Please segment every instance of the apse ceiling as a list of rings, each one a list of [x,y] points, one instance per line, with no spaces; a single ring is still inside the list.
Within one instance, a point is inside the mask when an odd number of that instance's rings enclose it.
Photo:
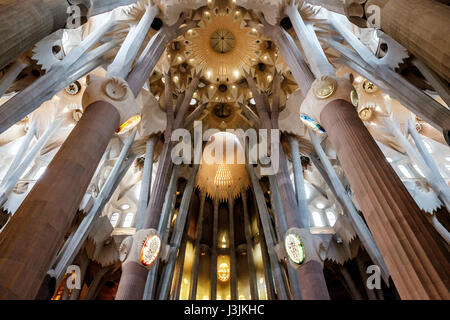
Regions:
[[[273,41],[265,37],[252,27],[250,21],[257,21],[254,13],[236,5],[234,1],[208,1],[208,5],[200,8],[192,12],[190,19],[196,22],[196,26],[169,44],[165,55],[160,61],[157,67],[157,71],[153,73],[150,79],[150,90],[157,97],[163,97],[164,83],[162,77],[163,70],[169,65],[174,85],[173,89],[175,95],[186,88],[195,70],[201,70],[201,80],[198,88],[193,97],[197,102],[208,103],[207,111],[211,111],[214,115],[211,119],[214,124],[225,122],[229,126],[236,117],[236,113],[241,109],[240,104],[251,104],[252,94],[247,86],[244,74],[248,72],[255,77],[260,90],[271,92],[273,77],[277,68],[283,75],[281,83],[281,101],[282,107],[286,101],[286,96],[296,90],[297,86]]]

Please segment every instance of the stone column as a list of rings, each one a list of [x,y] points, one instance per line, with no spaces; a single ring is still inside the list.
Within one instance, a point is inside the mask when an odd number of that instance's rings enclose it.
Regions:
[[[173,216],[176,202],[176,190],[178,179],[178,172],[181,166],[175,165],[172,171],[172,174],[166,194],[162,211],[162,217],[159,224],[158,229],[161,237],[162,243],[168,243],[170,231],[171,226],[169,222]],[[161,259],[158,258],[154,266],[148,273],[143,296],[143,300],[152,300],[155,294],[156,290],[156,285],[159,267],[161,263]]]
[[[396,287],[402,299],[450,299],[450,281],[448,276],[449,264],[448,255],[441,246],[417,205],[365,127],[351,104],[343,100],[335,100],[327,104],[320,114],[321,121],[328,134],[348,179],[355,193],[355,197],[360,205],[368,225],[382,253]]]
[[[295,189],[297,197],[297,201],[300,213],[301,211],[302,213],[301,217],[303,226],[309,227],[310,226],[308,205],[307,201],[305,188],[304,184],[303,169],[301,163],[301,159],[299,149],[299,144],[297,139],[294,135],[289,135],[288,138],[291,150],[292,160],[294,175]]]
[[[348,5],[344,4],[342,0],[307,0],[310,4],[322,6],[327,9],[342,14],[346,14],[352,22],[364,28],[373,25],[377,27],[401,44],[409,51],[416,56],[421,58],[427,65],[442,77],[448,81],[450,78],[450,65],[448,52],[450,52],[450,38],[443,36],[450,32],[448,20],[450,13],[450,8],[441,1],[417,0],[369,0],[347,1]],[[361,17],[366,17],[367,21]]]
[[[217,288],[217,255],[218,233],[218,219],[219,203],[219,199],[216,191],[216,195],[214,199],[213,214],[213,240],[211,250],[210,274],[210,300],[216,300]]]
[[[136,230],[140,230],[143,224],[148,203],[148,199],[150,198],[151,188],[151,182],[153,166],[154,150],[155,145],[158,141],[157,136],[153,136],[147,140],[146,145],[146,151],[145,155],[144,166],[142,175],[141,186],[138,204],[138,208],[136,216]]]
[[[367,282],[368,274],[367,276],[365,265],[360,256],[359,254],[355,259],[359,270],[363,285],[364,288],[367,296],[369,300],[377,300],[375,292],[373,289],[369,289],[367,286]]]
[[[448,254],[442,246],[441,241],[391,166],[359,117],[351,101],[351,93],[354,89],[348,79],[327,77],[322,77],[314,82],[301,106],[302,112],[310,117],[312,124],[317,125],[319,121],[326,131],[339,159],[368,225],[381,252],[398,291],[402,299],[448,299],[450,295],[449,290],[450,283],[448,274],[449,266]]]
[[[304,22],[297,8],[298,4],[294,1],[290,1],[285,7],[284,13],[288,15],[303,49],[306,58],[314,75],[333,75],[335,72],[333,66],[329,63],[325,54],[314,32],[314,29],[308,27]]]
[[[380,14],[379,23],[381,23],[381,30],[400,43],[414,55],[421,58],[427,65],[447,81],[450,81],[450,62],[449,58],[450,46],[450,39],[446,36],[450,31],[449,17],[450,15],[450,8],[446,5],[438,1],[420,0],[368,0],[365,5],[366,12],[370,6],[378,6],[380,9]],[[372,17],[373,13],[366,13],[366,15]]]
[[[170,243],[172,249],[169,255],[167,264],[165,266],[160,279],[161,285],[160,283],[159,299],[163,300],[168,298],[170,291],[170,285],[174,276],[174,270],[177,258],[181,258],[180,256],[185,254],[185,248],[180,249],[180,246],[183,239],[187,241],[187,236],[188,224],[186,223],[189,215],[192,215],[191,211],[191,200],[193,196],[194,184],[199,165],[195,165],[193,169],[190,177],[183,192],[183,194],[175,224],[174,229]],[[180,263],[181,268],[179,271],[181,276],[184,263],[184,256]]]
[[[278,157],[279,169],[275,175],[281,199],[282,204],[286,217],[287,227],[304,229],[306,234],[309,234],[309,225],[305,224],[305,217],[308,213],[300,210],[289,174],[286,157],[283,148],[272,148],[271,153],[278,152]],[[322,262],[312,259],[296,269],[301,286],[301,292],[303,299],[309,299],[313,300],[322,299],[326,300],[329,299],[329,295],[324,276]],[[272,120],[269,116],[265,102],[268,99],[257,90],[255,80],[246,73],[247,82],[255,100],[262,128],[270,130],[273,126],[273,122],[278,121],[275,116]],[[318,59],[316,64],[318,72],[330,69],[327,65]],[[314,49],[309,53],[315,57],[314,53],[318,51],[313,42],[310,47]],[[271,154],[272,158],[277,154]],[[291,278],[290,281],[296,281]],[[274,109],[278,109],[276,105]],[[292,7],[289,8],[296,10]]]
[[[89,264],[89,259],[85,251],[84,251],[80,253],[78,261],[80,268],[81,275],[80,273],[81,280],[80,278],[81,287],[83,286],[86,275],[87,268]],[[79,296],[81,292],[82,288],[78,289],[73,289],[70,296],[69,300],[78,300]]]
[[[197,288],[199,267],[199,263],[201,250],[201,240],[203,232],[204,208],[206,197],[206,191],[200,191],[200,206],[198,218],[197,223],[197,229],[195,242],[194,247],[195,252],[194,254],[194,258],[191,275],[190,288],[190,294],[189,296],[191,300],[196,300]]]
[[[262,189],[258,180],[255,174],[253,166],[251,164],[247,164],[247,171],[251,179],[253,192],[255,200],[261,223],[260,231],[264,236],[265,241],[261,241],[261,245],[262,251],[265,251],[263,243],[265,242],[269,259],[263,262],[267,266],[264,271],[267,273],[269,264],[271,266],[271,270],[277,291],[278,298],[281,300],[287,300],[288,298],[287,292],[284,284],[281,267],[275,250],[276,242],[273,237],[271,231],[269,214]],[[267,284],[269,283],[270,279],[266,277]]]
[[[173,110],[172,99],[166,99],[167,124],[164,135],[164,145],[159,157],[159,163],[152,192],[144,219],[143,228],[146,229],[151,228],[156,229],[159,225],[165,196],[173,167],[171,151],[175,143],[170,140],[172,132],[175,128],[180,128],[185,117],[192,95],[197,87],[200,79],[200,73],[195,73],[191,82],[177,109],[177,113],[175,118]],[[144,295],[146,280],[148,272],[147,269],[137,263],[131,262],[122,267],[122,274],[115,300],[133,300],[142,299]],[[152,51],[147,47],[131,72],[129,77],[127,78],[134,93],[141,91],[136,88],[142,88],[143,82],[136,85],[136,81],[132,81],[133,78],[145,80],[145,78],[141,71],[137,66],[138,65],[145,70],[149,70],[146,65],[146,61],[150,64],[153,60],[150,55]],[[170,76],[165,75],[166,95],[172,96]],[[141,66],[139,61],[143,61]]]
[[[234,199],[231,193],[230,186],[229,187],[228,207],[229,215],[229,244],[230,266],[230,292],[231,300],[237,300],[237,290],[238,292],[237,283],[237,266],[236,261],[235,242],[234,219]]]
[[[183,236],[179,250],[178,263],[177,270],[174,270],[175,275],[173,278],[173,290],[170,296],[169,297],[170,300],[179,300],[180,291],[181,291],[182,278],[184,269],[184,265],[186,256],[187,238],[187,232],[185,232]],[[166,297],[164,296],[160,296],[160,300],[166,299]]]
[[[89,105],[82,117],[47,168],[45,172],[4,229],[0,237],[0,299],[33,299],[60,246],[61,242],[75,215],[80,202],[111,137],[120,124],[120,115],[118,111],[112,104],[102,101],[98,101]]]
[[[3,97],[4,94],[14,82],[17,77],[29,64],[29,63],[25,57],[20,57],[14,61],[11,65],[8,70],[1,79],[0,82],[0,97]]]
[[[12,164],[12,167],[16,165],[17,166],[6,178],[0,186],[0,204],[4,204],[14,187],[20,179],[27,169],[33,162],[38,154],[42,149],[50,138],[55,132],[58,128],[61,122],[60,120],[56,120],[49,124],[49,125],[41,136],[26,155],[23,159],[13,159],[20,161],[20,165],[17,162]],[[27,145],[23,147],[20,151],[25,155]],[[32,138],[34,134],[32,132],[30,137]],[[30,136],[26,137],[27,141]],[[18,154],[17,156],[22,156]]]
[[[0,3],[0,32],[3,36],[2,43],[0,50],[0,70],[14,59],[29,49],[36,43],[48,35],[57,30],[65,27],[68,17],[67,10],[69,6],[68,1],[56,0],[49,0],[45,1],[35,0],[20,1],[12,0],[2,0]]]
[[[83,300],[94,300],[100,292],[101,288],[105,281],[105,276],[106,276],[114,269],[114,265],[112,265],[107,267],[102,267],[100,270],[99,269],[95,275],[93,280],[90,285],[86,295]]]
[[[353,300],[363,300],[363,299],[360,293],[357,288],[355,283],[352,278],[349,272],[345,266],[341,266],[339,269],[342,275],[349,290]]]
[[[112,169],[108,178],[94,202],[88,213],[81,222],[75,232],[71,234],[58,254],[55,265],[54,270],[57,283],[59,283],[66,272],[67,267],[71,264],[73,260],[79,252],[84,244],[89,234],[94,227],[97,221],[101,216],[104,207],[108,202],[131,165],[134,163],[135,156],[129,154],[129,150],[134,140],[136,131],[135,131],[129,136],[128,136],[117,160]]]
[[[242,190],[241,193],[242,201],[243,205],[244,223],[245,234],[247,251],[247,256],[249,268],[249,278],[251,298],[253,300],[257,300],[259,299],[258,295],[256,273],[255,264],[254,262],[253,243],[251,231],[251,226],[248,209],[247,198],[247,190]]]
[[[301,289],[302,299],[309,300],[326,300],[330,299],[327,287],[323,273],[323,269],[322,262],[312,259],[296,269]],[[309,233],[309,226],[303,224],[302,216],[306,213],[304,212],[300,212],[296,203],[295,195],[289,175],[285,155],[283,150],[281,147],[279,151],[280,156],[279,160],[280,164],[280,170],[276,176],[286,217],[288,227],[293,228],[294,227],[307,230]],[[310,236],[308,240],[313,240]]]
[[[275,221],[275,229],[278,239],[283,239],[288,229],[283,208],[279,191],[275,176],[269,176],[270,188],[271,192],[270,195],[270,199]],[[292,298],[295,300],[301,300],[302,298],[300,284],[297,274],[294,267],[289,263],[286,264],[287,273],[287,277],[283,276],[286,286],[290,288]]]

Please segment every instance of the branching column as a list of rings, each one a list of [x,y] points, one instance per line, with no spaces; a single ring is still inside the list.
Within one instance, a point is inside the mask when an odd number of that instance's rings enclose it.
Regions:
[[[431,227],[426,221],[417,205],[365,127],[351,104],[343,100],[336,100],[327,104],[320,114],[320,118],[336,151],[343,168],[350,183],[370,229],[382,253],[397,289],[403,299],[449,299],[450,295],[449,263],[448,252],[445,252]]]
[[[251,226],[249,214],[248,210],[247,197],[247,190],[242,190],[241,193],[243,206],[244,222],[245,236],[246,240],[247,252],[247,256],[249,268],[249,277],[251,300],[258,300],[258,295],[256,273],[255,265],[254,261],[253,244]]]
[[[206,192],[202,190],[200,193],[200,206],[199,213],[197,221],[197,227],[195,243],[194,248],[195,252],[194,255],[194,259],[191,273],[190,290],[190,300],[196,300],[198,279],[199,267],[200,256],[201,250],[201,240],[203,233],[204,208],[206,197]]]
[[[159,164],[144,221],[143,229],[153,228],[157,229],[160,221],[162,209],[173,166],[171,154],[172,149],[175,142],[171,141],[171,136],[173,129],[182,127],[191,98],[199,83],[199,73],[195,73],[191,82],[183,97],[179,99],[179,105],[176,109],[177,113],[175,118],[174,113],[174,109],[172,103],[171,78],[169,74],[165,74],[165,85],[167,122],[167,126],[164,135],[164,144],[159,159]],[[122,266],[122,274],[116,297],[117,300],[139,300],[143,298],[148,270],[138,263],[133,261]],[[135,67],[130,75],[139,75],[141,70]],[[144,52],[146,55],[152,52],[146,48]],[[145,59],[139,59],[138,64],[141,60],[145,68]]]
[[[283,148],[278,148],[278,153],[279,169],[275,176],[276,176],[277,183],[286,218],[288,228],[300,228],[309,231],[309,225],[306,225],[308,212],[299,209],[287,166],[287,160]],[[321,262],[312,259],[296,269],[301,286],[302,298],[310,300],[323,299],[329,299],[329,295],[324,276]],[[247,74],[246,76],[249,87],[253,94],[260,119],[262,128],[267,129],[277,128],[277,119],[272,110],[272,120],[269,116],[266,104],[267,99],[257,90],[255,80]],[[273,110],[278,110],[277,99],[273,98],[274,102],[272,105]],[[279,79],[279,75],[275,75],[274,82]],[[277,86],[274,84],[275,92],[277,92]],[[271,156],[276,158],[276,154]],[[289,281],[295,281],[293,278]],[[305,209],[304,205],[301,209]]]
[[[66,24],[68,16],[67,11],[69,5],[68,1],[54,0],[49,0],[44,2],[39,0],[18,1],[14,0],[2,0],[0,3],[0,21],[2,21],[0,28],[0,32],[3,36],[2,45],[0,48],[0,70],[15,58],[30,48],[36,43],[48,35],[57,30],[63,28]]]
[[[231,193],[230,186],[229,187],[228,207],[229,215],[229,238],[230,272],[230,280],[231,300],[237,300],[237,268],[236,259],[235,244],[234,211],[234,199]]]
[[[37,292],[59,248],[60,244],[76,213],[81,200],[111,137],[119,125],[120,116],[118,111],[112,104],[102,101],[97,101],[89,106],[82,117],[47,168],[45,172],[2,232],[0,239],[0,299],[33,299]]]
[[[449,60],[450,44],[450,38],[445,36],[450,32],[449,20],[450,10],[448,6],[438,1],[420,0],[368,0],[365,6],[366,11],[371,6],[378,6],[380,10],[379,22],[383,31],[401,44],[412,53],[422,59],[427,65],[441,76],[448,81],[450,80],[450,64]],[[369,13],[368,16],[374,15]]]
[[[218,252],[217,254],[218,236],[218,219],[219,203],[219,199],[216,191],[216,196],[214,197],[213,214],[213,238],[211,254],[210,271],[210,300],[216,300],[217,298],[217,258]]]

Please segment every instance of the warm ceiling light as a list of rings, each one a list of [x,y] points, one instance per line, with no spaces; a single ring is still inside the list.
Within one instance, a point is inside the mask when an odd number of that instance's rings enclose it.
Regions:
[[[125,122],[116,130],[116,134],[123,134],[129,131],[135,127],[140,121],[141,120],[141,116],[139,115],[135,115],[137,116],[133,116],[130,118]]]
[[[234,70],[233,73],[233,75],[237,78],[238,78],[240,74],[238,70]]]
[[[317,202],[319,203],[316,203],[316,207],[319,209],[324,209],[325,208],[325,204],[321,202]]]
[[[121,210],[126,210],[130,208],[130,205],[126,203],[124,205],[123,203],[120,207]]]
[[[225,282],[229,280],[230,276],[230,268],[227,263],[221,263],[218,268],[217,271],[217,276],[218,278],[221,282]]]
[[[217,186],[221,187],[225,187],[231,185],[232,185],[233,182],[231,174],[229,167],[225,164],[220,164],[216,173],[216,175],[214,179],[214,184]]]
[[[174,76],[173,79],[174,82],[176,82],[180,79],[179,78],[178,76]]]

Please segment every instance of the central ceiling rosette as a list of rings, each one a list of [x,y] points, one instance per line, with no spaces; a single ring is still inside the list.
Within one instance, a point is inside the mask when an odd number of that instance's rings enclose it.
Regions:
[[[251,19],[250,15],[244,8],[216,8],[211,9],[205,8],[196,12],[192,20],[198,20],[198,27],[190,30],[185,35],[186,43],[186,51],[190,53],[188,63],[193,66],[203,68],[203,77],[212,83],[227,82],[232,83],[242,78],[243,74],[243,69],[246,70],[255,63],[261,54],[260,46],[261,40],[259,33],[254,29],[247,27],[247,21]]]

